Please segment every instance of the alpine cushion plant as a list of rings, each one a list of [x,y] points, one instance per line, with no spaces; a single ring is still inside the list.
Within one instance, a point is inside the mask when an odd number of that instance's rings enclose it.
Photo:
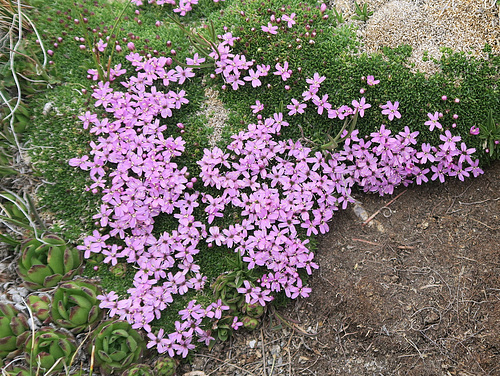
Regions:
[[[89,155],[71,159],[69,163],[89,172],[92,181],[87,190],[102,194],[102,206],[94,218],[101,230],[95,230],[79,248],[86,258],[101,255],[106,264],[114,265],[124,259],[138,268],[131,286],[123,296],[111,291],[98,296],[101,308],[108,308],[110,316],[125,320],[134,328],[147,331],[148,346],[172,357],[176,355],[186,357],[197,341],[209,345],[214,338],[211,330],[219,327],[218,337],[227,338],[229,332],[241,326],[255,327],[259,322],[251,317],[241,323],[233,310],[242,307],[265,306],[280,292],[292,299],[308,296],[311,290],[302,278],[318,267],[308,246],[308,237],[327,232],[334,212],[352,202],[351,189],[356,184],[368,192],[390,195],[397,186],[456,176],[460,179],[482,173],[477,160],[472,159],[473,151],[447,128],[437,138],[444,142],[438,145],[417,141],[419,133],[406,127],[401,132],[394,132],[383,124],[369,135],[361,135],[353,126],[373,107],[365,97],[352,99],[351,105],[333,106],[322,86],[326,78],[317,72],[305,79],[306,92],[287,103],[288,114],[277,111],[266,117],[262,116],[262,102],[256,101],[252,109],[258,119],[230,138],[231,142],[225,150],[219,147],[207,148],[190,172],[186,165],[188,146],[174,119],[189,101],[189,93],[180,87],[194,76],[194,67],[204,61],[198,55],[185,61],[193,67],[172,66],[168,57],[146,57],[133,52],[126,57],[137,73],[120,83],[126,90],[120,91],[111,83],[98,82],[92,95],[96,107],[102,107],[107,116],[100,116],[89,111],[79,117],[84,127],[95,135]],[[232,291],[222,293],[211,303],[192,298],[180,312],[174,331],[156,330],[154,323],[179,298],[201,294],[207,280],[198,261],[202,252],[210,252],[212,248],[223,248],[241,258],[248,270],[256,270],[257,278],[234,278]],[[257,65],[243,55],[231,53],[232,33],[226,33],[207,57],[214,59],[215,75],[221,75],[227,86],[237,91],[249,81],[252,87],[265,86],[267,80],[277,79],[285,85],[294,74],[287,61],[270,64]],[[344,125],[330,143],[322,144],[306,139],[295,140],[283,138],[286,128],[301,127],[302,119],[312,112],[327,119],[343,121]],[[391,122],[401,120],[405,114],[398,101],[387,101],[381,112]],[[175,225],[169,230],[158,233],[155,220],[169,216]],[[368,87],[380,82],[370,75],[367,80]],[[188,175],[197,170],[200,179]],[[432,129],[443,130],[435,122]],[[298,77],[293,85],[302,84]]]
[[[127,321],[135,328],[145,328],[150,340],[148,347],[158,346],[158,352],[184,356],[194,347],[193,336],[197,336],[199,341],[209,343],[212,338],[205,322],[207,318],[221,319],[221,311],[230,309],[218,301],[204,308],[198,305],[199,312],[186,315],[180,311],[181,321],[176,322],[177,331],[165,337],[163,330],[153,334],[151,324],[173,302],[175,295],[185,295],[190,289],[201,290],[206,282],[194,258],[199,252],[199,241],[205,241],[209,246],[225,247],[239,253],[249,269],[260,268],[262,272],[257,284],[249,280],[237,291],[245,296],[246,303],[264,305],[273,299],[273,294],[283,291],[290,298],[307,297],[310,290],[303,282],[297,270],[304,269],[309,275],[317,266],[313,261],[314,255],[307,247],[307,236],[327,232],[334,211],[352,201],[350,190],[355,183],[367,190],[389,195],[398,184],[408,184],[414,179],[420,184],[428,180],[430,169],[425,167],[432,160],[432,180],[443,180],[446,175],[464,177],[482,172],[470,156],[473,151],[465,147],[457,148],[460,138],[447,131],[442,136],[443,144],[436,147],[422,146],[422,151],[415,148],[418,132],[411,132],[408,128],[394,136],[384,125],[367,140],[359,137],[357,131],[343,133],[344,148],[333,153],[316,151],[297,141],[276,141],[276,136],[289,124],[280,112],[249,125],[247,129],[233,136],[227,152],[217,147],[205,149],[203,157],[199,162],[202,187],[196,190],[187,178],[187,169],[174,162],[184,151],[184,139],[164,136],[167,126],[162,126],[158,118],[168,118],[187,101],[183,90],[164,93],[153,86],[154,79],[138,87],[132,78],[124,84],[128,92],[115,91],[106,84],[99,83],[92,96],[116,118],[112,121],[85,114],[81,119],[91,132],[99,129],[99,144],[93,144],[92,159],[83,157],[70,160],[71,164],[89,171],[94,182],[88,189],[103,192],[101,211],[95,217],[103,227],[109,226],[109,236],[96,231],[79,247],[89,258],[94,252],[105,255],[105,263],[115,264],[120,257],[139,266],[128,298],[120,298],[114,291],[100,296],[101,307],[110,309],[110,315]],[[328,108],[324,116],[343,119],[361,114],[371,106],[362,98],[353,102],[354,109],[347,106],[337,109]],[[155,237],[152,233],[155,218],[163,213],[177,218],[177,229]],[[151,66],[159,72],[158,78],[164,80],[164,61],[156,58],[145,59],[132,53],[129,58],[138,71]],[[219,222],[227,210],[237,212],[240,219],[227,227],[221,227]],[[388,102],[389,116],[400,116],[397,105]],[[200,206],[205,213],[206,219],[195,218],[194,208]],[[126,246],[105,243],[111,236],[119,238]],[[319,76],[311,81],[316,91],[321,87]],[[106,176],[105,165],[115,166]],[[315,105],[325,107],[327,97],[324,101]]]

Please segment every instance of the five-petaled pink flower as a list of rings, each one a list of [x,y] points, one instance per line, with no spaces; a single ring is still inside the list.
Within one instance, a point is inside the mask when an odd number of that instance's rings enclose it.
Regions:
[[[287,22],[288,29],[289,28],[291,28],[296,23],[294,19],[294,18],[296,15],[297,14],[293,13],[289,16],[285,14],[283,14],[281,18],[283,20],[281,21]]]
[[[364,110],[370,108],[371,106],[370,104],[366,103],[366,101],[365,97],[362,97],[360,101],[353,100],[352,103],[353,107],[357,110],[361,118],[362,117],[364,116]]]
[[[440,113],[436,112],[433,114],[429,113],[427,114],[430,120],[426,121],[425,124],[429,126],[429,130],[432,131],[435,127],[441,129],[442,129],[442,125],[440,124],[438,120],[439,118],[439,114]]]
[[[368,86],[373,86],[381,82],[379,81],[381,80],[376,80],[375,81],[374,76],[370,75],[366,78]]]
[[[397,119],[401,118],[401,115],[398,110],[399,102],[395,101],[393,105],[389,100],[386,104],[387,105],[382,105],[381,108],[383,109],[382,114],[387,115],[388,115],[388,119],[391,121],[395,118],[393,117],[399,118]]]
[[[304,113],[304,109],[308,106],[304,103],[302,103],[298,102],[295,98],[292,98],[292,104],[287,105],[287,108],[290,110],[288,114],[290,116],[294,115],[298,113],[300,114]]]
[[[277,34],[278,26],[273,26],[269,21],[267,26],[261,26],[262,31],[267,32],[271,34]]]

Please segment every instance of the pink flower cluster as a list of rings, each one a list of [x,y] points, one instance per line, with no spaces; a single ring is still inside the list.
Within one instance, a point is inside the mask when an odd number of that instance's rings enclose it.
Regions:
[[[129,321],[136,328],[144,328],[148,333],[149,347],[157,346],[158,352],[185,357],[196,339],[207,344],[213,339],[205,323],[210,318],[220,319],[227,308],[220,300],[204,308],[194,300],[178,313],[182,318],[175,323],[176,331],[167,335],[162,330],[153,334],[150,325],[174,300],[175,295],[185,295],[189,289],[201,290],[207,282],[195,260],[201,243],[232,249],[240,255],[249,269],[259,268],[263,271],[256,287],[248,280],[238,290],[248,303],[264,305],[273,299],[273,294],[282,291],[290,298],[307,297],[311,291],[298,275],[301,268],[308,274],[318,267],[304,237],[327,232],[333,212],[353,201],[350,192],[355,183],[366,191],[389,195],[399,184],[408,185],[414,180],[419,184],[430,179],[444,181],[446,175],[461,178],[483,173],[469,148],[448,130],[440,135],[443,144],[434,147],[425,143],[417,147],[417,133],[407,129],[395,135],[383,125],[368,137],[360,137],[357,131],[344,134],[343,148],[332,153],[315,152],[298,141],[278,141],[274,138],[288,123],[281,112],[264,119],[258,114],[258,121],[232,137],[232,141],[225,152],[219,148],[206,149],[199,163],[201,183],[212,192],[193,190],[196,178],[189,179],[188,170],[177,163],[185,150],[185,141],[180,137],[166,136],[167,127],[160,120],[171,117],[188,101],[186,92],[177,87],[195,75],[192,67],[171,67],[172,60],[164,57],[147,59],[134,52],[126,57],[136,69],[136,75],[121,83],[125,91],[114,90],[109,83],[99,82],[92,95],[96,107],[102,107],[109,116],[101,118],[88,111],[80,117],[84,128],[97,137],[97,142],[92,142],[90,155],[71,159],[69,163],[89,172],[92,182],[88,189],[95,193],[102,192],[102,206],[94,217],[104,230],[86,237],[80,248],[87,259],[93,253],[105,255],[104,262],[114,265],[122,258],[138,268],[127,297],[120,297],[113,291],[100,296],[101,306],[110,310],[110,315]],[[260,78],[267,76],[271,66],[263,64],[256,67],[242,55],[232,54],[230,48],[235,40],[231,33],[225,33],[216,51],[211,54],[216,61],[215,73],[220,74],[236,90],[248,80],[254,88],[262,85]],[[311,101],[320,115],[324,113],[330,118],[362,117],[371,106],[364,97],[334,110],[328,102],[328,94],[318,95],[324,77],[316,73],[305,81],[310,85],[303,95],[304,102]],[[160,214],[173,216],[178,227],[157,237],[152,235],[155,218]],[[387,102],[383,109],[389,118],[400,117],[398,102]],[[285,81],[293,74],[286,63],[276,63],[276,74]],[[308,105],[293,98],[288,115],[302,114]],[[227,212],[238,212],[237,220],[225,228],[217,224]],[[196,55],[185,62],[191,66],[201,64],[204,60]],[[254,113],[260,112],[264,106],[258,100],[252,108]],[[204,210],[205,218],[195,218],[196,207]],[[369,86],[379,83],[370,75]],[[241,71],[250,73],[241,80]],[[170,91],[160,91],[161,84]],[[124,74],[120,66],[115,71]],[[113,238],[120,239],[121,247]],[[235,318],[234,327],[240,326]]]
[[[461,140],[460,136],[453,136],[448,129],[439,138],[444,142],[436,147],[424,142],[418,149],[417,142],[418,131],[412,132],[407,127],[401,132],[393,136],[391,130],[382,125],[378,131],[373,133],[367,138],[358,138],[358,131],[354,130],[345,141],[343,149],[333,154],[333,158],[344,161],[348,165],[346,169],[348,174],[345,178],[348,184],[356,184],[363,188],[365,192],[375,192],[381,195],[393,193],[395,187],[401,184],[406,186],[414,181],[419,185],[430,180],[438,180],[444,182],[446,176],[455,176],[461,180],[472,175],[476,177],[484,172],[478,167],[479,159],[473,160],[471,156],[475,152],[475,148],[468,148]]]
[[[222,75],[225,83],[231,86],[233,90],[238,90],[239,87],[245,85],[245,81],[251,83],[252,87],[258,87],[262,85],[261,77],[267,77],[271,69],[270,65],[263,64],[257,65],[255,69],[251,68],[254,64],[254,61],[248,61],[244,55],[231,53],[231,49],[238,37],[233,37],[232,33],[228,32],[223,35],[218,37],[223,41],[217,45],[217,50],[211,51],[210,55],[215,61],[216,68],[214,73]],[[278,62],[275,65],[275,70],[273,74],[281,77],[282,81],[287,81],[293,73],[287,61],[282,64]],[[245,71],[249,71],[246,76],[241,75]],[[224,90],[227,85],[223,85]]]
[[[184,16],[193,9],[192,6],[198,4],[198,0],[178,0],[178,4],[176,0],[148,0],[147,3],[151,4],[162,5],[166,5],[166,4],[170,5],[177,6],[177,7],[173,9],[174,12],[179,13],[180,16]],[[144,4],[144,0],[130,0],[132,4],[139,6]],[[213,0],[215,4],[221,1],[226,1],[224,0]]]
[[[179,167],[175,160],[183,154],[185,142],[181,137],[164,137],[167,127],[161,124],[159,118],[169,118],[188,101],[183,90],[171,90],[165,93],[156,89],[153,83],[159,81],[166,85],[183,80],[182,69],[166,71],[166,58],[152,58],[145,60],[136,54],[132,54],[127,57],[139,73],[121,84],[128,90],[124,92],[113,90],[108,83],[99,82],[92,95],[96,101],[95,105],[103,108],[111,116],[101,119],[87,111],[81,118],[84,128],[90,128],[90,132],[98,136],[97,142],[91,142],[91,155],[71,159],[69,163],[89,172],[93,183],[87,188],[95,193],[102,191],[102,203],[99,213],[93,217],[110,233],[103,236],[98,230],[84,239],[84,244],[78,247],[87,259],[93,253],[102,253],[105,257],[104,262],[115,265],[120,258],[136,265],[138,270],[127,297],[119,297],[113,292],[103,295],[101,307],[110,308],[110,315],[129,321],[135,327],[150,331],[150,321],[160,318],[162,312],[173,300],[174,294],[183,295],[190,289],[201,290],[206,282],[193,258],[199,251],[197,247],[199,240],[206,236],[205,225],[193,218],[192,213],[197,204],[198,192],[189,193],[185,190],[194,183],[188,180],[187,169]],[[194,330],[199,339],[204,341],[211,336],[201,326],[201,318],[193,321],[185,320],[175,325],[181,330],[177,336],[169,337],[177,354],[184,356],[192,346],[191,341]],[[178,220],[178,229],[169,233],[165,232],[157,238],[152,235],[154,218],[162,213],[171,214]],[[213,309],[228,309],[219,302],[218,306],[205,307],[205,316],[210,317]],[[119,238],[126,245],[107,244],[107,239]]]

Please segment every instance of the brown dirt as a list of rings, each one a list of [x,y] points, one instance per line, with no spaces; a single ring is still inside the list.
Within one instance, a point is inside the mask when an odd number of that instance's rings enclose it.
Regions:
[[[309,282],[313,290],[310,298],[298,301],[277,313],[288,318],[297,329],[273,330],[277,316],[270,315],[257,332],[236,335],[232,343],[218,345],[213,351],[197,355],[192,366],[181,370],[181,374],[197,369],[208,375],[441,375],[500,375],[500,162],[496,162],[481,177],[461,182],[452,178],[444,184],[435,183],[400,189],[392,196],[381,197],[359,193],[355,197],[370,216],[383,208],[375,218],[372,226],[364,226],[352,209],[337,213],[333,220],[330,233],[321,238],[316,258],[320,266]],[[311,337],[300,332],[317,333]]]

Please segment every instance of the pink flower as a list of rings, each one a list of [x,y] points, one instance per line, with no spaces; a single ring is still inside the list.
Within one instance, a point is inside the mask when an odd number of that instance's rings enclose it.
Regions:
[[[284,22],[288,22],[287,23],[288,28],[290,28],[296,23],[294,19],[294,18],[296,15],[297,14],[293,13],[289,16],[285,14],[283,14],[281,18]]]
[[[297,113],[301,114],[304,113],[304,109],[308,106],[307,105],[303,103],[299,103],[296,99],[292,98],[292,104],[287,105],[287,108],[290,110],[288,114],[290,116],[294,115]]]
[[[429,113],[427,114],[430,120],[429,120],[424,124],[429,126],[429,130],[432,131],[433,131],[434,127],[436,127],[440,129],[442,129],[442,125],[438,122],[439,117],[439,113],[435,111],[434,115],[433,115]]]
[[[364,110],[370,108],[371,106],[370,104],[366,103],[366,101],[365,97],[362,97],[360,101],[353,100],[352,103],[353,107],[357,110],[361,118],[362,117],[364,116]]]
[[[269,22],[267,26],[261,26],[262,31],[267,32],[271,34],[277,34],[277,32],[278,26],[274,26]]]
[[[289,78],[291,77],[292,71],[293,70],[288,69],[289,66],[287,61],[285,61],[283,65],[283,67],[281,67],[280,63],[276,63],[275,67],[277,71],[274,72],[274,75],[279,75],[281,76],[283,81],[285,81]]]
[[[264,109],[264,105],[258,100],[256,100],[256,103],[257,104],[249,106],[254,110],[252,111],[254,114],[259,112],[263,110]]]
[[[103,43],[105,42],[101,39],[100,39],[97,44],[96,46],[98,51],[100,52],[104,52],[105,48],[107,47],[107,43]]]
[[[382,105],[381,108],[383,109],[382,114],[387,115],[388,115],[389,120],[392,121],[395,117],[399,119],[400,117],[401,119],[401,115],[398,110],[399,102],[395,101],[393,105],[389,100],[386,105]]]
[[[369,86],[373,86],[381,82],[379,81],[381,80],[376,80],[375,81],[374,76],[370,75],[368,76],[367,77],[367,83]]]
[[[470,129],[469,133],[472,135],[479,135],[480,133],[480,129],[478,127],[474,126],[473,125]]]

